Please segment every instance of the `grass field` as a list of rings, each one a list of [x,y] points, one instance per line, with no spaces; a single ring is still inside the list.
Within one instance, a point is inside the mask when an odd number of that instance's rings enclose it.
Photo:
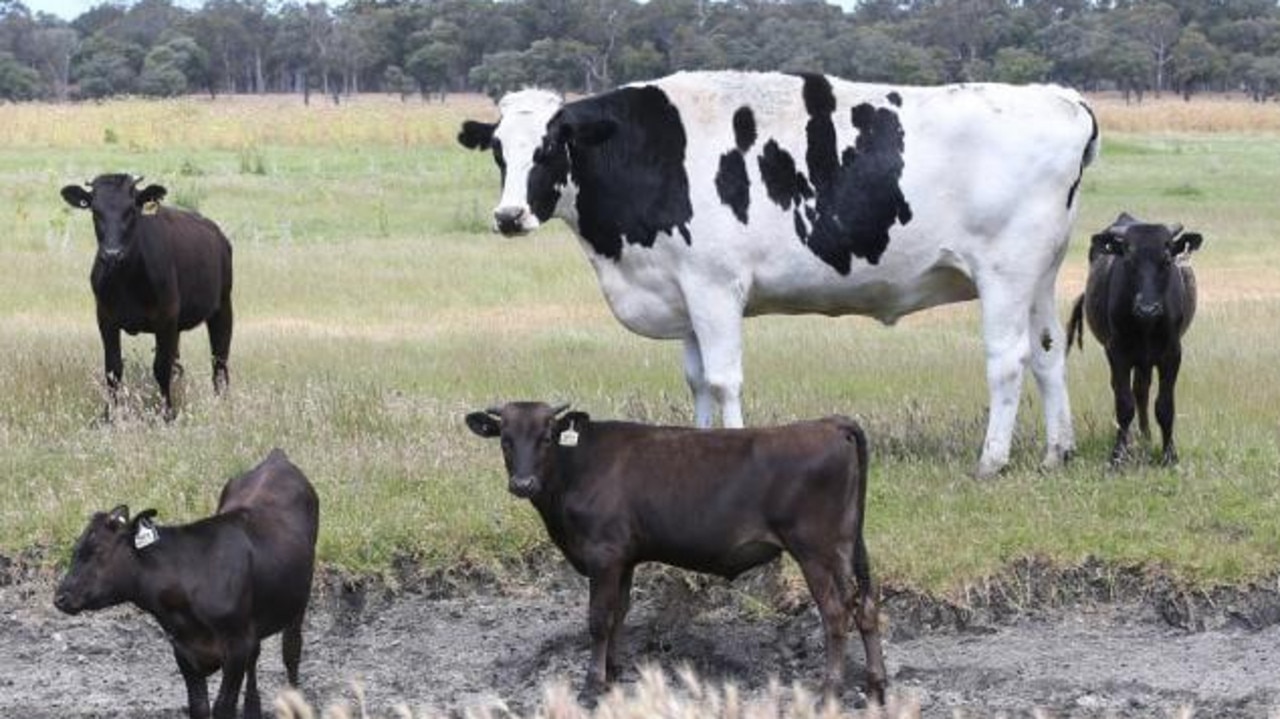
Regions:
[[[493,113],[485,100],[464,97],[443,106],[369,97],[335,107],[284,98],[126,102],[69,106],[0,106],[0,441],[0,554],[39,548],[46,562],[60,561],[90,512],[120,503],[160,509],[162,521],[185,521],[211,511],[222,482],[282,446],[316,483],[322,498],[321,558],[352,571],[382,571],[403,555],[435,568],[502,564],[546,543],[531,507],[507,496],[497,447],[473,437],[460,423],[463,412],[509,398],[568,400],[597,416],[686,423],[692,410],[680,369],[680,346],[632,336],[612,319],[581,252],[560,222],[525,240],[498,239],[485,230],[498,179],[490,159],[452,144],[460,118]],[[1080,453],[1064,472],[1039,474],[1040,410],[1028,384],[1010,471],[991,483],[970,478],[982,437],[986,397],[976,303],[912,315],[890,331],[864,318],[759,318],[746,325],[746,413],[752,425],[843,411],[863,419],[873,441],[869,542],[876,573],[891,582],[942,592],[961,591],[1027,555],[1071,565],[1089,557],[1162,569],[1195,583],[1236,582],[1275,574],[1280,564],[1280,248],[1280,107],[1169,101],[1165,114],[1104,99],[1097,105],[1105,136],[1101,160],[1085,175],[1083,212],[1058,290],[1063,314],[1082,285],[1088,235],[1125,209],[1143,218],[1180,222],[1207,237],[1197,261],[1202,310],[1187,339],[1177,418],[1182,466],[1104,469],[1113,431],[1105,359],[1092,339],[1070,359],[1070,382]],[[116,424],[99,427],[101,358],[87,277],[95,247],[90,220],[62,204],[57,188],[108,171],[131,171],[167,185],[171,202],[195,207],[221,223],[235,243],[237,324],[231,359],[232,393],[220,402],[211,393],[204,331],[184,335],[184,413],[172,426],[156,421],[150,337],[125,339],[127,410]]]

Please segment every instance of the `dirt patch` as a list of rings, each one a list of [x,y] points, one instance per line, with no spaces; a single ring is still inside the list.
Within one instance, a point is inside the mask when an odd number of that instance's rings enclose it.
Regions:
[[[892,688],[916,696],[926,716],[949,716],[959,707],[983,715],[1042,707],[1060,715],[1167,716],[1187,704],[1210,716],[1269,717],[1280,709],[1280,596],[1275,585],[1192,592],[1147,571],[1094,564],[1066,570],[1027,561],[960,600],[942,601],[903,591],[886,589],[885,612],[890,617],[886,655]],[[354,700],[353,683],[359,683],[374,716],[388,716],[396,705],[452,711],[484,705],[526,714],[537,706],[545,682],[562,676],[580,683],[588,652],[585,619],[586,584],[556,562],[541,563],[536,572],[505,582],[483,574],[422,577],[407,569],[392,583],[328,576],[318,591],[307,627],[302,672],[304,693],[317,706]],[[22,571],[6,560],[0,583],[0,717],[182,717],[185,692],[163,634],[150,619],[130,607],[68,618],[51,607],[52,579],[47,573]],[[821,675],[822,639],[818,614],[777,571],[759,571],[733,584],[665,571],[642,570],[628,627],[626,663],[689,664],[703,674],[756,692],[772,680],[816,682]],[[264,646],[259,679],[267,695],[284,686],[277,639]],[[851,676],[860,676],[862,650],[855,640],[850,650]],[[633,667],[623,681],[638,679]]]

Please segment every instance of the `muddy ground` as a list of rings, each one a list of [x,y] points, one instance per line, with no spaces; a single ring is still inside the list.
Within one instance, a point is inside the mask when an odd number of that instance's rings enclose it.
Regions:
[[[886,658],[892,687],[917,698],[925,716],[951,716],[957,708],[982,717],[1002,712],[1025,716],[1038,706],[1060,716],[1169,716],[1183,705],[1195,708],[1198,716],[1280,717],[1280,588],[1275,583],[1238,590],[1191,594],[1141,572],[1092,567],[1060,572],[1026,563],[957,604],[886,589],[885,608],[889,624]],[[317,706],[352,700],[352,682],[362,685],[372,716],[390,716],[395,704],[455,712],[484,704],[526,714],[536,709],[544,682],[565,675],[578,686],[586,660],[585,583],[550,562],[520,581],[404,576],[391,584],[322,578],[305,634],[303,693]],[[184,717],[185,693],[164,637],[152,620],[130,607],[67,618],[51,608],[52,578],[35,572],[0,581],[0,717]],[[762,689],[774,675],[785,684],[821,677],[821,624],[810,602],[776,571],[763,571],[732,584],[642,569],[628,629],[628,659],[672,666],[684,663],[749,689]],[[265,699],[285,684],[277,639],[264,646],[260,677]],[[854,640],[850,650],[851,676],[860,677],[862,646]],[[623,681],[635,681],[638,672],[631,668]]]

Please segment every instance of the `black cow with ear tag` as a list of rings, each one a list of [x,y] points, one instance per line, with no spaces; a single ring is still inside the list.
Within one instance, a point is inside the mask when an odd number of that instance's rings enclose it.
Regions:
[[[74,549],[69,570],[57,588],[53,604],[60,610],[71,615],[130,602],[155,618],[170,639],[178,666],[186,684],[190,718],[235,718],[242,685],[244,689],[244,718],[255,719],[262,715],[255,671],[262,639],[282,632],[283,659],[289,684],[297,686],[302,643],[302,626],[310,594],[319,518],[319,501],[306,476],[277,448],[256,468],[226,483],[215,515],[187,525],[158,526],[152,521],[157,512],[151,508],[131,517],[126,504],[93,515]],[[219,692],[210,715],[206,677],[216,671],[223,672]]]
[[[219,394],[228,386],[228,360],[232,334],[232,248],[219,226],[199,214],[159,204],[168,192],[163,186],[152,184],[139,188],[143,178],[124,174],[104,174],[85,185],[68,185],[61,190],[63,199],[74,208],[91,210],[98,247],[90,278],[96,302],[97,320],[104,351],[105,375],[110,397],[105,416],[109,418],[123,371],[119,332],[154,334],[156,339],[153,373],[162,394],[166,421],[176,417],[170,387],[179,356],[179,333],[206,323],[212,352],[214,391]]]
[[[1090,267],[1085,292],[1076,300],[1067,326],[1068,347],[1072,338],[1082,347],[1083,325],[1086,321],[1095,338],[1104,346],[1111,371],[1111,384],[1115,399],[1117,433],[1110,460],[1114,466],[1129,457],[1130,426],[1136,412],[1142,437],[1150,438],[1147,408],[1153,371],[1159,372],[1159,387],[1154,409],[1162,434],[1162,463],[1176,464],[1177,455],[1173,434],[1175,407],[1174,395],[1182,358],[1181,340],[1195,315],[1197,297],[1195,276],[1189,258],[1203,243],[1202,234],[1182,231],[1182,226],[1143,222],[1123,212],[1111,226],[1093,236],[1089,253]]]

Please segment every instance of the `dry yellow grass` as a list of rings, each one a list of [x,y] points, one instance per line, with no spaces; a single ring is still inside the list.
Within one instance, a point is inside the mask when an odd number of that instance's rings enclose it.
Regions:
[[[1091,95],[1089,100],[1102,127],[1108,132],[1135,133],[1190,133],[1197,132],[1270,133],[1280,132],[1280,103],[1256,103],[1240,95],[1194,96],[1189,102],[1174,93],[1167,93],[1158,99],[1150,94],[1141,102],[1126,103],[1122,96],[1108,93]]]
[[[415,96],[403,102],[396,96],[365,94],[336,105],[317,94],[307,106],[298,95],[224,96],[214,100],[197,95],[174,100],[115,99],[96,103],[45,104],[41,103],[0,105],[0,147],[51,148],[73,148],[115,146],[134,151],[181,148],[228,149],[262,146],[300,146],[349,147],[376,146],[415,147],[451,145],[460,122],[467,117],[497,116],[492,101],[481,95],[452,96],[446,104],[425,103]]]

